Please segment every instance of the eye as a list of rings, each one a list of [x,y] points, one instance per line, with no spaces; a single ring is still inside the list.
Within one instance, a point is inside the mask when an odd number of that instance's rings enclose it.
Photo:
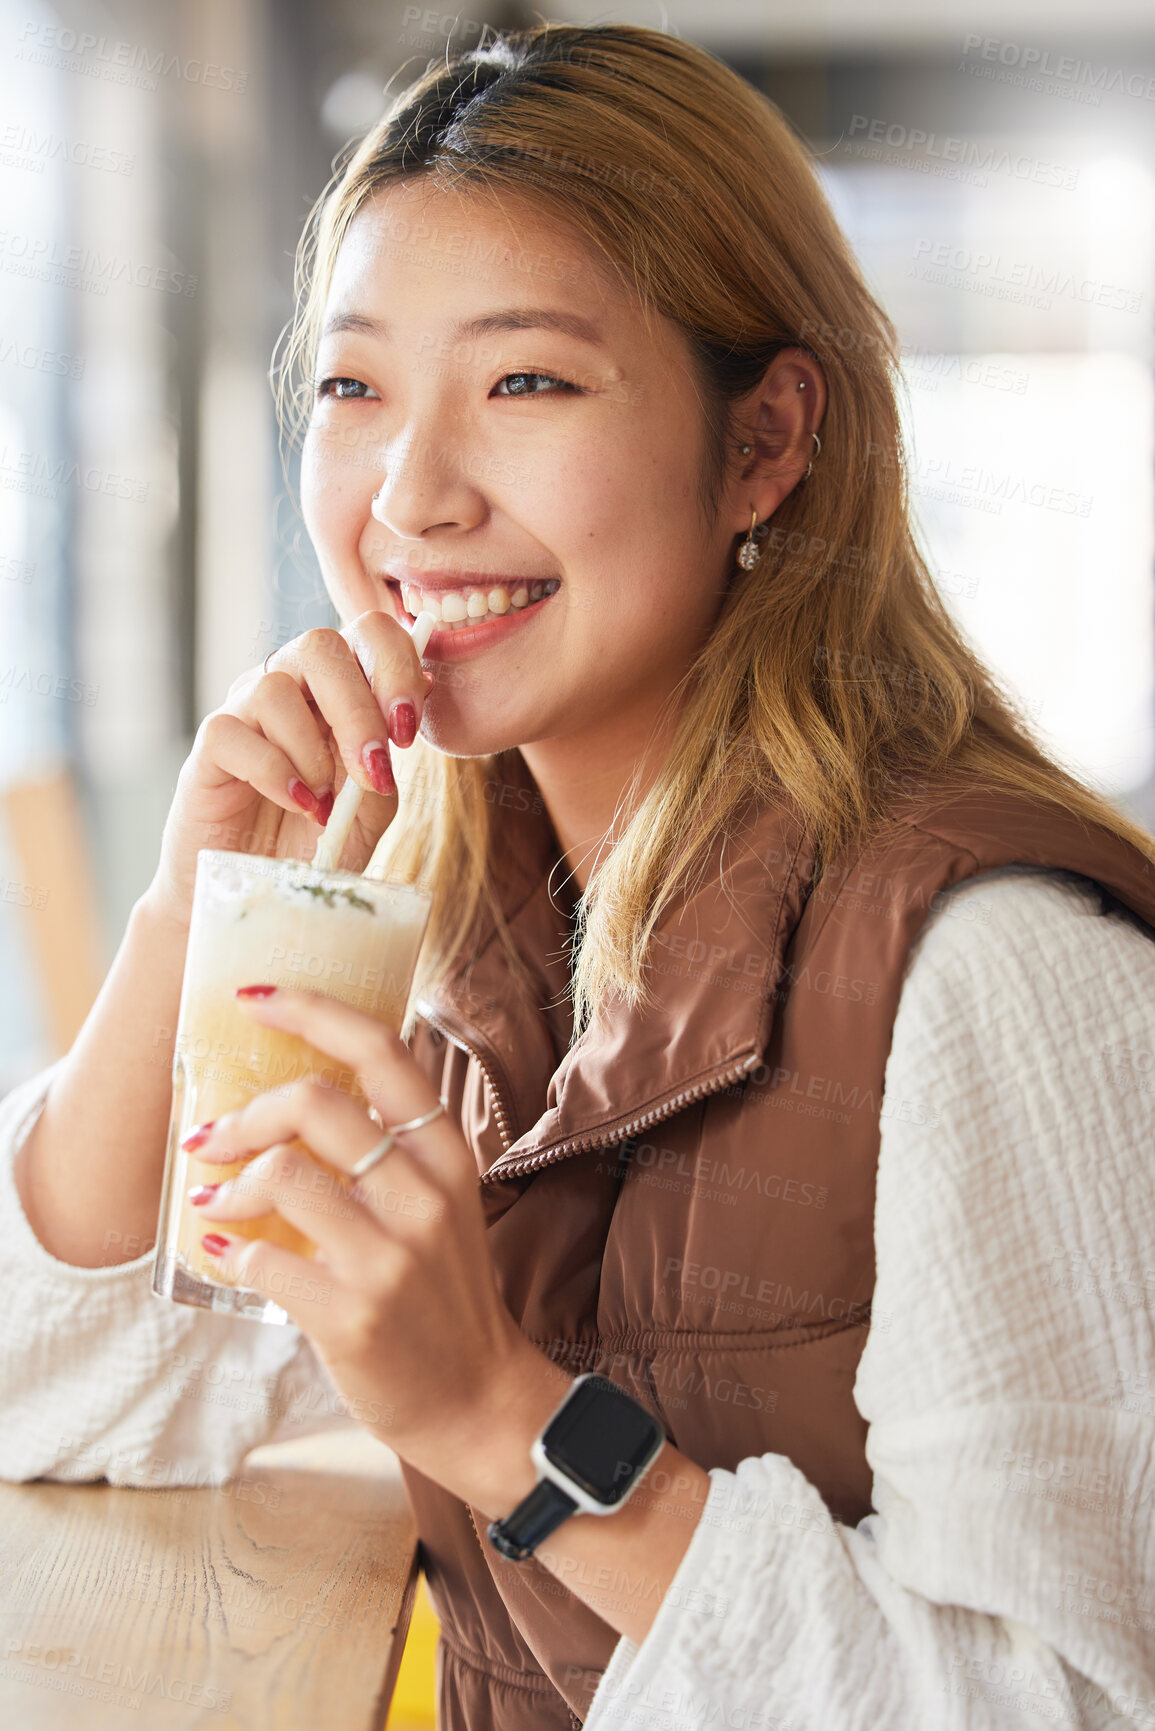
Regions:
[[[528,371],[509,374],[500,380],[494,389],[496,394],[513,397],[520,397],[544,394],[550,394],[553,389],[568,392],[577,392],[579,388],[565,381],[550,375]],[[507,385],[510,389],[502,391],[502,387]]]
[[[347,377],[330,377],[320,380],[316,386],[316,394],[318,398],[329,397],[341,400],[363,400],[367,397],[376,395],[361,381]]]

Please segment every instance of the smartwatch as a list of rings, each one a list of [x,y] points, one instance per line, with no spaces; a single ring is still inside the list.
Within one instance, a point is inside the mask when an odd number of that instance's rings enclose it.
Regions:
[[[666,1439],[663,1429],[644,1407],[606,1378],[593,1373],[577,1377],[566,1396],[531,1447],[531,1457],[538,1474],[538,1484],[509,1515],[488,1525],[487,1536],[496,1549],[507,1558],[522,1561],[569,1516],[576,1512],[610,1515],[624,1504],[661,1451]]]

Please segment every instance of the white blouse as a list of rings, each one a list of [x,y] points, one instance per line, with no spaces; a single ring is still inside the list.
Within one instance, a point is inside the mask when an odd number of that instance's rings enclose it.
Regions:
[[[948,1731],[1155,1724],[1155,942],[1125,916],[1101,913],[1093,890],[1070,875],[1011,866],[969,880],[941,898],[911,951],[886,1072],[875,1225],[877,1276],[872,1321],[853,1392],[866,1422],[876,1511],[852,1529],[832,1520],[816,1490],[787,1457],[770,1453],[715,1471],[700,1524],[645,1642],[619,1641],[586,1723],[588,1731],[690,1731],[703,1726],[756,1731]],[[297,1329],[266,1327],[156,1300],[149,1288],[152,1255],[101,1270],[66,1266],[43,1249],[24,1217],[12,1177],[12,1162],[42,1104],[51,1069],[0,1102],[0,1248],[7,1274],[5,1348],[0,1367],[0,1477],[149,1485],[221,1483],[260,1441],[349,1424],[333,1382]],[[888,1110],[888,1103],[916,1100],[919,1113]]]

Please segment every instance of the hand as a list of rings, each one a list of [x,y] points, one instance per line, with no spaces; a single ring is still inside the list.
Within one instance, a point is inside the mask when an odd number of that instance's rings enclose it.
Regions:
[[[388,744],[411,745],[433,677],[423,669],[405,628],[387,612],[364,613],[342,630],[310,629],[269,657],[269,667],[250,670],[233,682],[224,704],[203,720],[181,773],[165,829],[157,873],[143,899],[160,915],[188,928],[198,850],[209,848],[310,859],[341,782],[351,774],[366,792],[344,856],[351,870],[361,869],[398,808]],[[411,703],[415,717],[413,733],[397,728],[396,704]]]
[[[276,1212],[318,1244],[313,1260],[264,1242],[220,1236],[222,1275],[230,1281],[274,1296],[315,1345],[354,1413],[381,1415],[367,1426],[417,1470],[491,1519],[507,1516],[536,1484],[529,1448],[570,1386],[570,1378],[521,1334],[501,1299],[486,1241],[474,1155],[446,1114],[403,1136],[357,1184],[345,1175],[382,1137],[364,1105],[335,1090],[304,1081],[284,1095],[263,1095],[195,1133],[199,1158],[224,1162],[265,1150],[200,1206],[207,1226]],[[538,1562],[622,1635],[642,1642],[681,1564],[710,1491],[710,1475],[667,1442],[649,1483],[609,1520],[575,1513],[536,1552]],[[405,1123],[437,1106],[436,1092],[397,1034],[366,1014],[316,994],[280,989],[267,998],[239,999],[261,1023],[298,1034],[348,1067],[385,1123]]]
[[[359,1183],[345,1175],[383,1136],[364,1104],[325,1085],[303,1080],[284,1093],[264,1094],[195,1133],[198,1159],[225,1162],[258,1154],[240,1175],[197,1203],[220,1254],[221,1278],[276,1298],[316,1347],[355,1414],[383,1415],[367,1426],[423,1473],[492,1514],[505,1514],[534,1484],[529,1445],[565,1392],[569,1379],[522,1336],[500,1297],[485,1234],[475,1157],[458,1128],[444,1112],[420,1130],[406,1132]],[[440,1103],[433,1087],[396,1032],[368,1015],[317,993],[279,989],[267,997],[238,999],[259,1023],[298,1034],[348,1067],[386,1126],[420,1117]],[[318,1246],[312,1260],[261,1240],[227,1237],[228,1220],[250,1220],[275,1211]]]

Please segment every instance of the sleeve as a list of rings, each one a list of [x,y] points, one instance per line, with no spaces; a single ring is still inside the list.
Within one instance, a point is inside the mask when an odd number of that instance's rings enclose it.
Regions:
[[[115,1266],[87,1269],[60,1262],[39,1242],[25,1216],[13,1172],[17,1155],[42,1109],[56,1065],[0,1100],[0,1248],[6,1271],[5,1322],[0,1360],[0,1479],[82,1481],[104,1478],[120,1486],[220,1484],[235,1472],[246,1452],[260,1443],[323,1429],[348,1427],[352,1419],[328,1373],[298,1329],[224,1317],[157,1298],[151,1291],[152,1252]]]
[[[886,1074],[886,1094],[928,1102],[932,1126],[884,1117],[876,1209],[877,1280],[873,1321],[855,1383],[855,1401],[867,1422],[875,1511],[852,1530],[833,1521],[812,1484],[781,1454],[748,1458],[732,1473],[714,1469],[703,1517],[645,1642],[620,1641],[595,1697],[586,1730],[685,1731],[702,1724],[822,1731],[923,1727],[944,1731],[1155,1725],[1155,1177],[1155,940],[1125,918],[1101,913],[1092,889],[1069,875],[1001,869],[952,890],[912,947]]]

